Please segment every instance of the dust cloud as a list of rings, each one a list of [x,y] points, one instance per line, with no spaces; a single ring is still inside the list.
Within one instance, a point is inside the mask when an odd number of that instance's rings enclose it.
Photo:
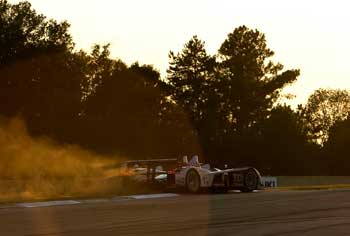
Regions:
[[[46,199],[56,199],[78,197],[96,197],[123,194],[135,190],[139,186],[125,186],[122,182],[131,174],[116,167],[127,158],[124,157],[108,157],[95,154],[85,150],[77,146],[60,145],[47,138],[32,138],[26,130],[25,123],[19,118],[12,119],[0,119],[0,202],[11,202],[28,201]]]

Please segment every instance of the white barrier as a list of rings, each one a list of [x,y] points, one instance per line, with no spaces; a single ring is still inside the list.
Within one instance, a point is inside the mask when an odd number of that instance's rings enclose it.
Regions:
[[[274,176],[276,177],[268,176],[262,176],[262,182],[263,186],[267,188],[280,187],[306,186],[321,185],[327,185],[346,184],[350,184],[350,176]]]
[[[267,188],[276,187],[278,186],[277,177],[267,176],[262,176],[262,180],[261,178],[263,186],[263,187]]]

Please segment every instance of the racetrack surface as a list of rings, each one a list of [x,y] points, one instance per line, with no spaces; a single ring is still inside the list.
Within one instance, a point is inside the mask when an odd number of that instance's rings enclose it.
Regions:
[[[27,208],[16,205],[10,206],[0,206],[0,235],[8,236],[15,235],[44,235],[48,236],[57,235],[71,236],[110,235],[238,235],[350,235],[350,190],[345,189],[341,190],[289,191],[261,191],[247,194],[235,192],[227,194],[217,194],[185,195],[146,199],[137,199],[123,198],[91,200],[69,205]]]

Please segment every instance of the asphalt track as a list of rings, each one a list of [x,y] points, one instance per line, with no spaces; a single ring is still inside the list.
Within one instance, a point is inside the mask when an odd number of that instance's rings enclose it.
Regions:
[[[26,236],[43,235],[47,236],[60,235],[68,236],[111,235],[192,235],[289,235],[350,235],[350,190],[320,190],[318,191],[263,191],[247,194],[234,192],[227,194],[205,195],[182,195],[173,197],[146,199],[117,198],[83,201],[78,204],[65,205],[27,208],[18,205],[0,206],[0,236],[17,235]]]

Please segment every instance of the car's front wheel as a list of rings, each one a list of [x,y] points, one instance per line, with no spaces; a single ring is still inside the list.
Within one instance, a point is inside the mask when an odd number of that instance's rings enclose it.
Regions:
[[[186,178],[186,188],[188,192],[193,193],[198,193],[200,190],[200,177],[198,173],[194,169],[190,169],[187,173]]]
[[[244,175],[244,187],[240,190],[243,192],[251,192],[257,189],[258,187],[258,183],[259,177],[255,170],[253,169],[249,169]]]

